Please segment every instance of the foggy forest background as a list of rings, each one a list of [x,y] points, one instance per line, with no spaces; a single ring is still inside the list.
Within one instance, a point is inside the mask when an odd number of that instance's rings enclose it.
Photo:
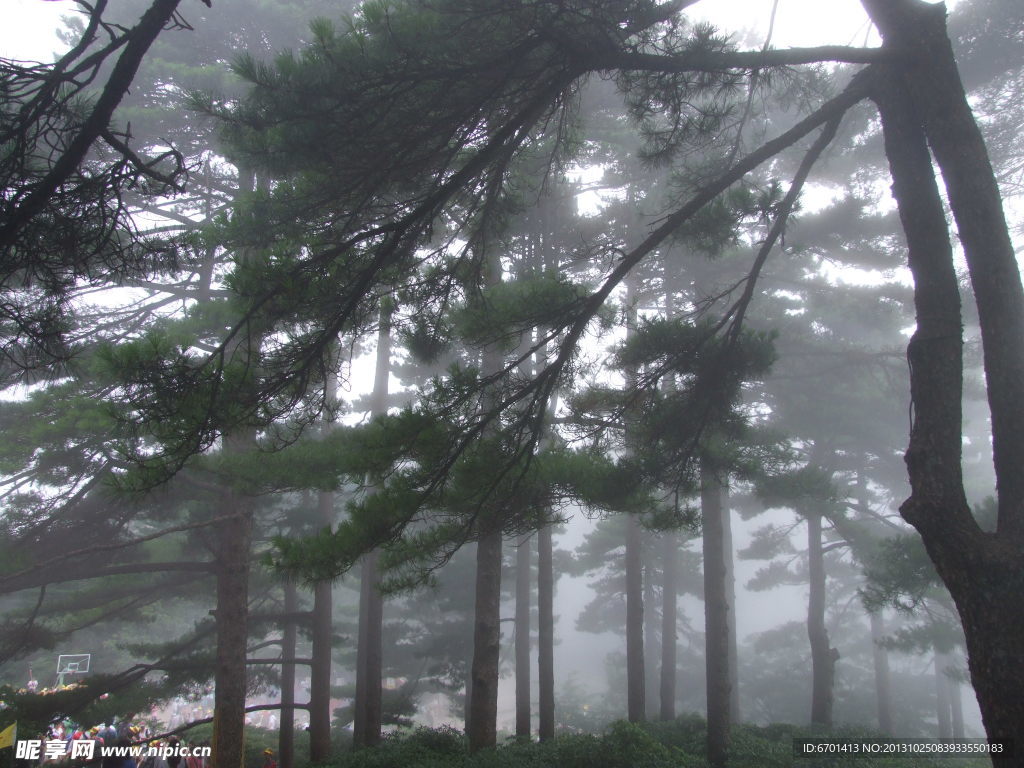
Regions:
[[[971,687],[1017,662],[968,650],[954,568],[935,570],[936,546],[899,514],[912,489],[903,457],[924,405],[907,344],[921,324],[920,273],[912,272],[892,140],[878,115],[893,107],[863,73],[898,80],[897,35],[842,31],[856,45],[789,56],[740,18],[719,28],[690,18],[689,2],[565,2],[246,0],[100,0],[62,18],[58,64],[0,60],[0,157],[4,174],[0,514],[0,729],[17,720],[20,739],[66,717],[85,727],[124,718],[151,719],[154,732],[213,741],[215,765],[257,764],[268,746],[280,766],[361,759],[351,746],[402,749],[393,764],[428,764],[509,740],[561,743],[549,764],[715,764],[788,764],[791,737],[827,733],[908,737],[1006,737],[1021,711]],[[1024,8],[1010,0],[958,0],[947,21],[960,78],[987,146],[1016,254],[1021,241]],[[958,443],[964,506],[980,541],[1018,542],[1009,470],[1000,476],[998,404],[974,265],[958,250],[965,219],[956,217],[952,270],[963,313],[963,392],[932,379],[963,411]],[[968,563],[999,614],[1020,573]],[[89,674],[57,676],[59,654],[91,654]],[[1002,615],[1009,627],[1023,627],[1019,600]],[[421,726],[403,747],[383,736]],[[945,528],[956,550],[962,517]]]

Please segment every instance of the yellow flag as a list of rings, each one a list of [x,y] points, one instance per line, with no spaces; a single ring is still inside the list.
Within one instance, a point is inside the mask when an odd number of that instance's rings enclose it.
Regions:
[[[0,749],[11,747],[14,745],[16,737],[16,723],[14,723],[2,731],[0,731]]]

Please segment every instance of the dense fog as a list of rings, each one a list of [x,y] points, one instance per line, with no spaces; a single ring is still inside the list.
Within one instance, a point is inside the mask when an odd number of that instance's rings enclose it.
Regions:
[[[806,739],[853,749],[942,749],[968,764],[1023,765],[1006,741],[1024,733],[1019,660],[1024,652],[1024,408],[1024,298],[1017,259],[1023,243],[1024,7],[1010,0],[869,0],[842,3],[568,0],[128,0],[12,4],[1,41],[0,410],[0,763],[165,768],[421,765],[791,765]]]

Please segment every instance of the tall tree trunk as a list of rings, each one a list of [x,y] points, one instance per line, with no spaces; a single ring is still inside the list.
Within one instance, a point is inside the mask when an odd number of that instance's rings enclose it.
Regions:
[[[471,752],[496,745],[496,724],[499,669],[502,536],[500,527],[493,525],[478,538],[476,565],[476,588],[474,630],[474,650],[471,674],[472,690],[467,728]]]
[[[378,586],[380,578],[378,565],[380,552],[374,550],[363,557],[360,580],[359,627],[357,640],[356,693],[353,729],[353,744],[357,747],[373,746],[381,741],[382,715],[382,642],[383,602]]]
[[[936,696],[937,738],[952,738],[951,708],[948,681],[940,653],[937,650],[934,654],[934,672]]]
[[[547,525],[538,531],[538,637],[539,737],[541,741],[546,741],[554,738],[555,722],[554,674],[553,668],[554,630],[553,597],[554,585],[552,527]]]
[[[356,691],[354,706],[353,742],[356,747],[374,746],[382,740],[383,623],[384,598],[379,589],[379,553],[375,551],[364,556],[360,581],[359,626],[357,638]],[[386,415],[390,381],[391,319],[394,309],[391,297],[383,297],[380,303],[374,382],[370,404],[371,416]]]
[[[331,690],[333,617],[333,584],[329,581],[321,581],[314,584],[314,597],[312,615],[312,643],[310,675],[310,707],[309,716],[310,758],[314,763],[326,760],[330,754]],[[318,517],[329,528],[334,523],[334,493],[321,491],[318,495]]]
[[[880,610],[869,614],[873,647],[873,660],[876,696],[878,725],[881,732],[890,735],[894,734],[891,705],[891,680],[887,650],[882,643],[885,636],[884,619]]]
[[[877,69],[874,97],[880,109],[893,187],[908,246],[910,267],[914,277],[917,328],[908,347],[914,419],[906,458],[912,493],[901,507],[902,516],[920,532],[927,551],[956,604],[967,640],[968,665],[989,739],[1012,739],[1024,732],[1024,670],[1010,660],[1024,657],[1024,567],[1019,556],[1024,541],[1024,411],[1024,292],[987,151],[965,95],[945,27],[945,7],[914,0],[862,0],[888,45],[899,52],[899,60]],[[995,536],[982,531],[974,519],[963,490],[961,463],[962,332],[958,288],[942,204],[925,138],[936,154],[958,229],[978,306],[992,429],[999,517]],[[1024,758],[993,758],[996,766],[1024,765]]]
[[[825,620],[826,598],[826,576],[822,540],[822,514],[809,513],[807,517],[809,590],[807,629],[811,648],[812,666],[812,684],[811,725],[831,729],[832,720],[834,677],[835,664],[838,658],[838,651],[831,647]]]
[[[221,507],[232,510],[228,519],[218,524],[216,631],[216,657],[212,753],[214,768],[241,768],[244,760],[244,712],[246,704],[246,679],[248,588],[253,517],[246,498],[234,490],[225,491]]]
[[[655,579],[653,563],[646,561],[643,565],[644,589],[644,623],[645,695],[645,714],[659,711],[659,688],[660,684],[659,673],[655,660],[659,658],[659,649],[657,643],[657,635],[660,630],[656,605]],[[642,542],[653,538],[650,532],[642,531]],[[643,547],[648,551],[649,547]]]
[[[626,645],[627,667],[627,702],[628,718],[630,722],[642,722],[645,718],[645,686],[643,633],[644,625],[642,550],[641,541],[641,528],[638,516],[630,513],[627,518],[625,557],[626,587]]]
[[[478,543],[476,564],[475,607],[470,706],[468,713],[467,733],[471,752],[496,745],[496,725],[499,673],[502,546],[502,521],[494,515],[492,509],[485,509],[478,515],[475,525]],[[504,367],[503,351],[497,343],[486,346],[482,353],[481,373],[485,376],[497,375]],[[493,251],[485,255],[482,278],[484,287],[499,286],[502,281],[502,266],[497,252]],[[496,408],[499,396],[495,391],[488,391],[484,397],[485,407]]]
[[[677,599],[678,593],[677,574],[679,541],[677,532],[673,530],[663,533],[662,632],[660,683],[660,720],[670,721],[675,719],[676,682],[677,678]]]
[[[250,569],[250,553],[254,522],[251,501],[236,489],[228,488],[223,493],[220,505],[221,509],[230,511],[230,516],[217,526],[216,606],[215,613],[216,635],[216,662],[214,682],[214,714],[212,738],[212,768],[240,768],[244,760],[244,725],[246,701],[246,669],[248,621],[248,584]],[[260,334],[248,325],[229,342],[227,358],[233,361],[242,360],[247,365],[255,358]],[[253,430],[242,425],[222,436],[224,454],[243,452],[252,448],[255,437]],[[239,167],[239,193],[248,193],[256,188],[257,178],[251,169]],[[239,260],[248,261],[257,257],[253,252],[244,250],[238,253]]]
[[[515,644],[515,685],[516,737],[529,741],[531,734],[531,655],[530,618],[531,601],[530,597],[532,581],[531,567],[530,536],[522,536],[518,544],[516,556],[516,591],[514,640]]]
[[[729,633],[728,648],[728,663],[730,687],[729,701],[730,723],[735,724],[741,721],[741,710],[739,686],[737,622],[735,576],[735,560],[732,531],[731,509],[728,479],[723,479],[721,486],[721,505],[723,552],[723,560],[725,567],[726,596]]]
[[[294,751],[295,729],[294,717],[296,666],[294,662],[284,662],[281,667],[280,687],[282,708],[280,714],[280,726],[278,742],[278,768],[294,768]],[[284,621],[281,652],[283,659],[295,659],[297,655],[297,630],[295,616],[298,610],[298,594],[295,582],[289,579],[283,585],[284,593],[283,610],[286,616]]]
[[[703,459],[700,468],[703,535],[705,636],[707,719],[707,752],[709,765],[713,768],[724,768],[727,763],[731,725],[730,714],[729,625],[722,505],[722,482],[708,460]]]

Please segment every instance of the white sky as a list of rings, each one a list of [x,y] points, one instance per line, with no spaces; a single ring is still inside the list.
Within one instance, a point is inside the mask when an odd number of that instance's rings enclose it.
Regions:
[[[858,0],[781,0],[773,40],[777,47],[835,44],[862,45],[868,30],[868,21]],[[11,58],[47,59],[62,46],[53,32],[62,13],[66,13],[75,5],[67,0],[0,0],[0,56]],[[755,40],[762,37],[767,27],[772,5],[771,0],[703,0],[690,10],[694,18],[708,19],[725,29],[737,32],[742,41],[748,31]],[[876,44],[878,38],[872,38],[869,43]]]

